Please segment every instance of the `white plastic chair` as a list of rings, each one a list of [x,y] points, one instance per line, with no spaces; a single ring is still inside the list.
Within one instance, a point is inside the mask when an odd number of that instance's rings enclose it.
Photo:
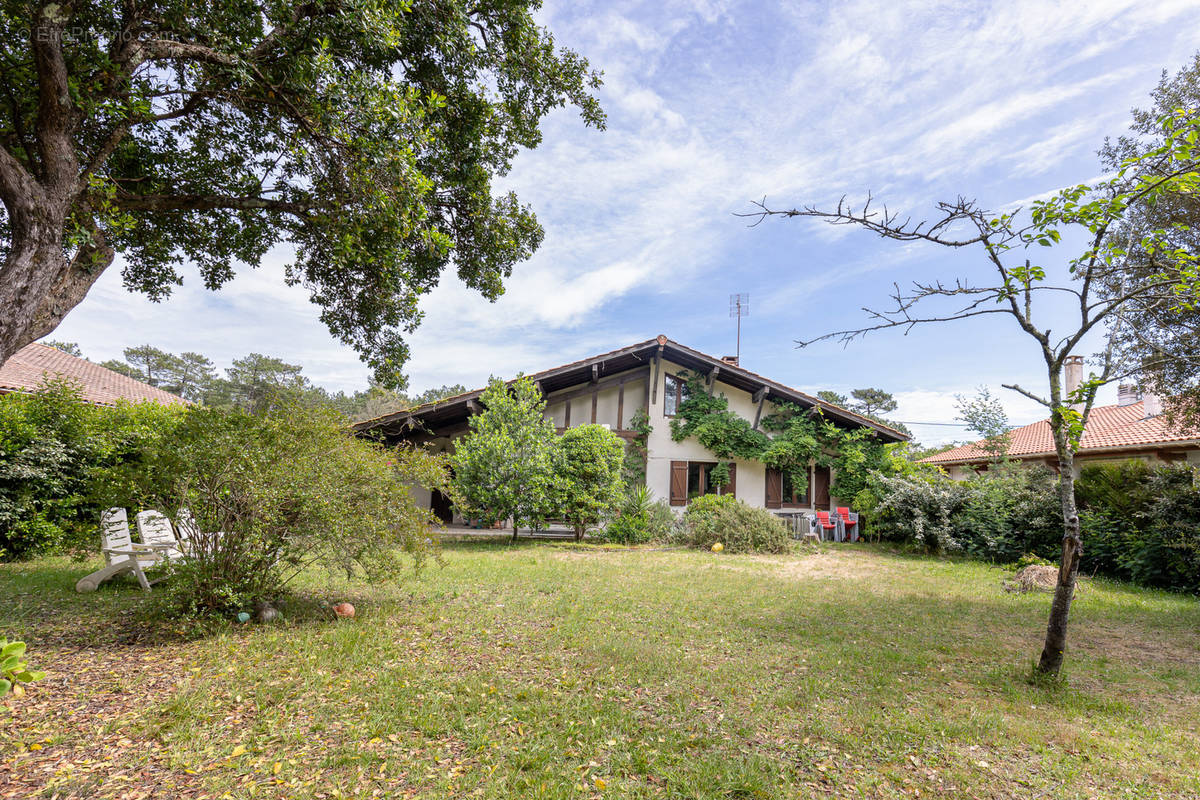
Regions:
[[[160,554],[165,558],[172,561],[181,559],[185,556],[170,520],[160,512],[151,509],[140,512],[135,519],[142,545]]]
[[[80,579],[75,587],[78,592],[91,592],[96,590],[101,583],[117,575],[132,572],[143,590],[150,591],[151,582],[146,576],[145,569],[160,563],[165,557],[159,553],[132,542],[125,508],[111,508],[101,514],[102,551],[106,559],[106,566]]]

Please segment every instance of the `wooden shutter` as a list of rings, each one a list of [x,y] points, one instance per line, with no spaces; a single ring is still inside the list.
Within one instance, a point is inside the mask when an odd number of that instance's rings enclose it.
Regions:
[[[783,477],[781,471],[773,468],[767,468],[766,473],[766,493],[765,504],[767,508],[777,509],[782,507],[782,491]]]
[[[736,463],[732,462],[728,462],[729,472],[729,482],[723,491],[728,495],[736,498]]]
[[[829,507],[830,503],[830,483],[831,475],[829,467],[821,466],[816,466],[814,472],[813,502],[815,507],[819,509],[825,509]]]
[[[688,467],[688,461],[671,461],[669,505],[678,506],[686,505],[687,497]]]

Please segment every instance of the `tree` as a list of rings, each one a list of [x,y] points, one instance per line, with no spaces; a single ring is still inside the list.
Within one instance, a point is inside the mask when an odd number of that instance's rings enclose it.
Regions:
[[[407,350],[403,335],[420,321],[419,300],[450,266],[465,284],[494,300],[516,263],[528,258],[543,239],[536,217],[512,193],[497,195],[492,179],[507,172],[517,151],[540,144],[542,118],[558,106],[576,105],[587,125],[603,127],[605,117],[592,93],[601,80],[578,53],[556,47],[551,32],[535,23],[536,0],[478,3],[461,0],[332,0],[316,3],[197,4],[181,2],[70,0],[60,3],[5,4],[0,11],[0,81],[7,89],[0,130],[0,363],[26,343],[50,333],[120,253],[126,285],[159,301],[182,281],[178,264],[194,263],[208,289],[223,287],[239,265],[256,266],[276,243],[293,248],[286,280],[307,286],[331,333],[356,349],[383,382],[399,385]]]
[[[545,401],[531,381],[523,377],[508,385],[493,377],[479,401],[483,410],[469,419],[469,433],[458,440],[452,460],[455,485],[464,505],[463,514],[491,522],[512,519],[514,542],[521,527],[537,527],[551,514],[555,495],[554,454],[556,433],[552,422],[544,417]]]
[[[170,378],[179,368],[179,360],[176,356],[147,344],[125,349],[123,353],[126,362],[133,370],[132,376],[152,386],[159,386],[168,382]]]
[[[893,411],[897,408],[897,403],[892,394],[880,389],[873,388],[853,389],[851,395],[856,402],[849,408],[866,416],[875,417]]]
[[[140,370],[122,361],[115,359],[111,359],[101,362],[100,366],[123,375],[133,378],[137,380],[142,380],[142,375]]]
[[[568,428],[557,441],[555,451],[556,491],[557,514],[574,527],[576,541],[581,540],[588,528],[597,524],[608,514],[618,507],[624,496],[622,476],[624,445],[620,437],[601,425],[591,424]]]
[[[1150,292],[1147,296],[1136,298],[1129,304],[1126,317],[1138,323],[1124,326],[1114,342],[1129,377],[1138,379],[1145,389],[1164,398],[1166,414],[1184,429],[1200,426],[1200,310]],[[1134,244],[1128,269],[1111,277],[1101,289],[1118,296],[1126,286],[1156,282],[1162,263],[1178,252],[1194,257],[1200,250],[1200,202],[1195,191],[1166,191],[1153,203],[1139,204],[1132,209],[1122,228],[1131,232],[1141,229],[1162,230],[1165,245],[1150,253]],[[1179,108],[1200,109],[1200,52],[1173,78],[1165,72],[1152,94],[1154,104],[1151,110],[1134,110],[1130,135],[1106,142],[1100,153],[1105,170],[1116,171],[1125,159],[1143,155],[1165,144],[1160,119]]]
[[[44,340],[42,344],[59,350],[70,355],[80,358],[84,357],[81,349],[77,343],[51,340]]]
[[[848,343],[875,331],[952,322],[992,315],[1005,315],[1038,346],[1046,371],[1048,393],[1040,394],[1016,385],[1005,385],[1047,407],[1059,470],[1058,490],[1063,526],[1061,564],[1038,670],[1049,675],[1059,673],[1067,644],[1067,626],[1083,546],[1074,492],[1074,456],[1099,386],[1114,377],[1118,353],[1112,343],[1123,327],[1123,314],[1138,303],[1163,302],[1174,308],[1194,309],[1200,294],[1200,273],[1196,255],[1173,248],[1166,230],[1138,226],[1136,210],[1171,195],[1200,189],[1200,176],[1195,167],[1200,120],[1195,111],[1180,110],[1159,119],[1163,145],[1124,159],[1115,176],[1093,185],[1079,184],[1032,203],[1028,215],[1019,210],[994,216],[967,198],[939,203],[937,220],[914,222],[887,209],[875,210],[870,196],[860,209],[842,201],[832,210],[809,206],[775,211],[762,202],[753,214],[760,222],[772,216],[820,218],[834,224],[853,225],[895,241],[927,243],[979,254],[980,260],[971,277],[947,281],[915,282],[909,290],[894,289],[894,307],[869,311],[871,323],[861,328],[838,331],[798,342],[801,347],[832,338]],[[1069,395],[1063,387],[1063,367],[1091,332],[1108,330],[1107,345],[1098,357],[1099,375],[1093,374]],[[1083,251],[1049,268],[1038,261],[1035,252],[1051,252],[1062,241],[1064,231],[1082,233],[1087,243]],[[1110,288],[1143,257],[1156,269],[1150,278],[1115,291]],[[1047,295],[1070,298],[1071,321],[1064,331],[1061,308],[1052,308],[1053,327],[1043,319]]]
[[[216,377],[212,360],[200,354],[193,352],[184,352],[175,358],[174,369],[164,388],[192,402],[200,402],[208,391]]]
[[[226,392],[229,402],[236,407],[259,413],[284,397],[292,398],[310,386],[308,380],[302,376],[302,366],[287,363],[279,359],[256,353],[252,353],[241,359],[235,359],[226,371],[227,377],[225,385],[219,389]]]
[[[981,386],[974,397],[969,398],[962,395],[955,395],[958,414],[956,418],[964,422],[970,430],[984,437],[978,444],[988,455],[994,465],[1006,460],[1010,445],[1010,427],[1007,415],[1000,401],[992,395],[986,386]]]
[[[843,407],[848,407],[849,397],[830,390],[822,390],[817,392],[818,398],[832,404]]]

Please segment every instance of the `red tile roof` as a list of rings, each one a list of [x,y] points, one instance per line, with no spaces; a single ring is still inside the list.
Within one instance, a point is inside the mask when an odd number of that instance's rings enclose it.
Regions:
[[[1145,418],[1143,401],[1130,404],[1095,407],[1091,411],[1078,453],[1085,454],[1089,451],[1135,450],[1180,443],[1200,443],[1200,431],[1183,431],[1169,427],[1163,415]],[[1011,430],[1009,455],[1018,459],[1054,454],[1055,450],[1048,419]],[[987,460],[990,456],[976,443],[963,445],[921,460],[927,463],[940,464],[969,463]]]
[[[46,345],[33,343],[18,351],[0,367],[0,393],[15,391],[32,392],[41,387],[47,379],[59,377],[71,380],[80,385],[83,399],[87,402],[99,405],[115,405],[118,399],[136,403],[148,401],[166,405],[188,403],[183,398]]]

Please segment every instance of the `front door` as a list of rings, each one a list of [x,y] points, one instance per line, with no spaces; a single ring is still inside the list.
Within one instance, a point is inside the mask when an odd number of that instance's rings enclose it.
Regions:
[[[828,509],[830,505],[830,491],[831,473],[829,467],[821,466],[816,466],[814,472],[814,485],[813,489],[814,497],[814,507],[821,510]]]

